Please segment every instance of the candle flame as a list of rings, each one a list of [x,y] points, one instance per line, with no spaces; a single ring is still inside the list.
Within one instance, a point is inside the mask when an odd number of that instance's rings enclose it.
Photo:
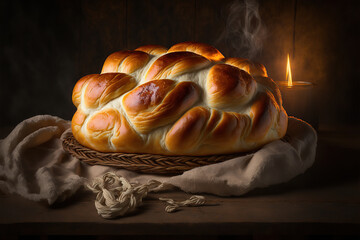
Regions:
[[[292,76],[291,71],[290,61],[289,54],[287,54],[287,64],[286,75],[286,79],[288,83],[288,86],[293,86]]]

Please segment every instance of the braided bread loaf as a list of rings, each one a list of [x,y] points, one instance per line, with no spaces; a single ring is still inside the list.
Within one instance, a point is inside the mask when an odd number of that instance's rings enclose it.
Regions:
[[[122,51],[111,54],[104,63],[101,74],[86,75],[77,82],[73,90],[72,100],[77,109],[72,120],[72,131],[76,139],[83,145],[102,152],[146,153],[172,155],[207,155],[233,153],[253,150],[273,140],[283,137],[287,128],[287,114],[283,108],[280,92],[274,81],[269,78],[263,65],[253,63],[243,58],[226,58],[215,48],[206,44],[185,42],[173,46],[168,50],[160,46],[152,45],[140,47],[133,51]]]

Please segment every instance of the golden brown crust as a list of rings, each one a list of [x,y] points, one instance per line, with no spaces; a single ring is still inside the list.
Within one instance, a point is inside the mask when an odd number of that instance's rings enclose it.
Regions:
[[[163,79],[172,78],[182,74],[206,67],[211,63],[207,59],[199,55],[189,52],[176,52],[174,53],[166,54],[157,59],[151,66],[147,72],[145,77],[145,81],[150,81],[156,79]]]
[[[72,93],[72,101],[75,106],[78,107],[78,106],[81,102],[81,97],[82,89],[86,82],[90,79],[96,76],[96,74],[93,74],[82,77],[79,81],[78,79],[77,83],[76,83]]]
[[[255,141],[259,139],[263,139],[265,135],[269,132],[269,129],[273,126],[273,122],[277,120],[277,115],[280,110],[273,96],[270,92],[266,91],[259,94],[256,101],[252,105],[250,113],[250,117],[252,117],[253,122],[252,126],[251,131],[248,137],[248,140]]]
[[[87,123],[84,127],[84,132],[80,131],[81,128],[85,122],[87,115],[78,110],[75,114],[72,121],[72,131],[76,139],[86,146],[91,148],[95,148],[100,151],[107,152],[111,151],[116,152],[120,151],[123,152],[131,151],[135,150],[136,146],[142,145],[144,143],[142,139],[131,127],[125,117],[120,114],[117,110],[109,108],[102,111],[97,112],[90,117]],[[109,146],[109,141],[113,144]]]
[[[211,114],[209,120],[208,120],[206,128],[204,130],[205,132],[209,132],[213,131],[213,129],[217,126],[219,122],[222,117],[222,116],[221,112],[214,109],[211,109]]]
[[[246,128],[249,121],[247,121],[248,118],[243,115],[237,113],[231,112],[223,112],[221,119],[214,129],[210,133],[206,140],[210,143],[214,144],[231,145],[237,145],[236,142],[241,140],[241,136],[245,133]]]
[[[73,135],[82,145],[87,146],[88,146],[88,141],[87,141],[85,136],[82,132],[82,127],[85,121],[88,116],[79,109],[77,109],[72,119],[71,126]]]
[[[198,88],[193,82],[183,82],[177,83],[172,80],[161,79],[163,80],[154,80],[141,85],[129,92],[123,99],[123,106],[126,113],[138,132],[142,133],[146,133],[158,127],[168,124],[176,119],[199,99]]]
[[[268,78],[264,66],[241,58],[224,58],[218,50],[205,44],[187,42],[172,46],[167,53],[164,47],[153,45],[144,46],[132,51],[123,51],[112,54],[105,61],[102,74],[96,74],[85,76],[78,81],[73,89],[72,100],[77,109],[72,120],[72,130],[76,139],[83,145],[96,150],[106,152],[146,153],[173,155],[205,155],[235,153],[252,150],[284,136],[287,128],[287,114],[283,108],[279,89],[273,80]]]
[[[217,64],[212,67],[208,75],[208,79],[206,84],[207,92],[207,97],[208,103],[210,107],[221,108],[229,107],[234,105],[245,104],[253,95],[256,89],[256,83],[254,79],[249,74],[242,70],[238,68],[225,64]]]
[[[164,80],[155,80],[141,85],[134,89],[130,92],[124,97],[123,102],[125,108],[128,112],[128,114],[132,115],[136,115],[138,112],[143,111],[156,106],[162,102],[167,93],[175,87],[176,81],[163,79]]]
[[[140,51],[145,52],[152,55],[159,55],[163,54],[167,52],[167,49],[165,47],[158,45],[144,45],[146,46],[142,46],[134,50],[136,51]]]
[[[75,134],[80,131],[81,128],[84,123],[86,118],[88,116],[79,109],[78,108],[74,115],[72,119],[72,132]]]
[[[82,126],[87,116],[87,115],[83,113],[79,108],[75,113],[72,119],[73,126]]]
[[[142,51],[120,51],[112,54],[108,56],[103,66],[101,73],[120,72],[129,74],[134,72],[140,68],[142,68],[148,62],[150,58],[148,54]]]
[[[96,108],[107,103],[112,100],[120,96],[131,89],[136,86],[136,80],[132,76],[122,73],[106,73],[104,74],[100,74],[92,75],[86,79],[86,86],[83,84],[81,85],[86,88],[84,90],[83,104],[87,107],[90,108]]]
[[[267,77],[267,73],[266,69],[263,65],[259,63],[251,62],[250,60],[243,58],[226,58],[224,61],[225,64],[231,65],[235,67],[239,68],[247,72],[253,76],[253,77],[258,76]]]
[[[171,47],[168,51],[168,53],[186,51],[195,53],[199,55],[203,56],[211,61],[221,61],[224,57],[217,49],[210,45],[204,43],[188,42],[182,42],[184,43],[179,43]]]
[[[209,147],[215,148],[219,149],[217,153],[221,153],[225,148],[227,153],[232,153],[236,152],[240,150],[244,147],[242,142],[243,138],[247,135],[251,122],[250,118],[246,115],[233,112],[225,112],[213,110],[212,115],[210,119],[216,114],[220,114],[221,118],[219,119],[217,124],[204,133],[204,145],[208,147],[201,151],[208,152]]]
[[[131,127],[126,118],[122,115],[121,114],[120,123],[116,127],[114,134],[111,140],[111,141],[114,147],[115,145],[115,150],[113,151],[119,152],[130,153],[137,150],[140,146],[144,145],[144,141],[143,140],[135,130]]]
[[[114,109],[105,109],[105,110],[95,113],[89,120],[86,126],[86,129],[88,138],[91,138],[91,141],[87,143],[91,147],[96,147],[100,151],[107,151],[108,149],[112,149],[112,146],[109,146],[109,140],[113,134],[113,130],[115,126],[119,124],[120,116],[118,111]]]
[[[165,139],[165,143],[168,150],[175,153],[181,152],[188,153],[192,151],[200,143],[198,143],[202,136],[202,131],[210,115],[209,111],[202,107],[196,107],[191,109],[182,116],[173,126],[166,135]]]
[[[248,116],[232,112],[225,112],[214,110],[209,111],[207,108],[201,107],[194,107],[184,114],[173,126],[166,135],[165,144],[169,151],[176,153],[183,153],[190,154],[194,151],[201,154],[209,154],[210,149],[213,154],[217,154],[225,152],[230,153],[237,152],[241,146],[241,141],[246,134],[251,122]]]
[[[276,83],[271,79],[271,78],[267,77],[258,76],[254,78],[256,82],[262,85],[263,86],[274,95],[276,101],[279,106],[282,106],[282,99],[280,90]]]

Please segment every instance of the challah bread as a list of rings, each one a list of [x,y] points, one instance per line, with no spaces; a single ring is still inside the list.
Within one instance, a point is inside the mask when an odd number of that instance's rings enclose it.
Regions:
[[[264,66],[241,58],[226,58],[215,48],[206,44],[187,42],[173,45],[169,50],[161,46],[151,45],[140,47],[133,51],[122,51],[111,54],[104,63],[101,74],[86,75],[77,82],[73,90],[72,100],[77,109],[72,120],[72,131],[76,139],[83,145],[102,152],[144,153],[171,155],[201,155],[224,154],[254,150],[269,142],[284,137],[287,127],[287,114],[283,108],[280,92],[275,82],[268,77]]]

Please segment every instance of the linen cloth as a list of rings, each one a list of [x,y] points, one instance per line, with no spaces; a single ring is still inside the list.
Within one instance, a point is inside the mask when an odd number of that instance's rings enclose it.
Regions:
[[[36,201],[46,201],[51,204],[65,200],[79,190],[87,179],[92,179],[110,171],[127,178],[130,182],[145,183],[151,179],[170,184],[186,192],[197,193],[209,193],[221,196],[239,196],[253,189],[285,182],[304,172],[313,164],[316,153],[317,135],[315,130],[304,121],[290,117],[286,136],[282,139],[271,142],[255,152],[219,163],[196,168],[173,177],[137,173],[117,168],[101,166],[90,166],[73,157],[62,148],[62,139],[71,133],[70,122],[54,116],[46,115],[39,115],[20,122],[7,137],[0,141],[0,192],[16,193],[28,199]]]

